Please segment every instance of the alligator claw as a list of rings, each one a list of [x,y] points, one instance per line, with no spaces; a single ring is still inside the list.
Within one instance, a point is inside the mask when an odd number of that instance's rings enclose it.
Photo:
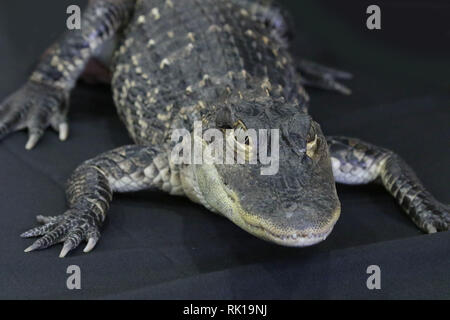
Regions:
[[[83,252],[85,252],[86,253],[91,251],[95,246],[98,240],[98,237],[91,237],[93,238],[89,238],[88,242],[84,249],[83,248]]]
[[[351,73],[320,65],[310,61],[302,60],[297,65],[302,75],[301,81],[304,85],[308,86],[315,87],[322,89],[335,91],[343,94],[347,95],[351,94],[351,90],[347,87],[337,81],[338,80],[348,80],[354,77]]]
[[[321,65],[307,60],[303,60],[299,62],[298,66],[303,72],[320,77],[326,77],[338,79],[343,80],[348,80],[353,78],[352,74],[348,72]]]
[[[38,133],[33,133],[29,135],[29,138],[25,146],[25,149],[29,150],[33,148],[37,143],[41,137],[42,135],[42,133],[36,134]]]
[[[433,233],[450,230],[450,206],[440,203],[436,202],[434,210],[427,215],[423,217],[423,224],[422,229],[428,233]]]
[[[321,89],[335,91],[345,95],[349,95],[352,93],[351,89],[336,81],[332,78],[324,78],[308,79],[304,78],[300,80],[304,85],[314,87]]]
[[[67,111],[67,95],[64,90],[55,88],[45,84],[40,83],[30,80],[21,88],[8,97],[0,106],[0,140],[9,134],[22,129],[28,128],[29,132],[29,137],[25,147],[28,150],[32,149],[38,142],[43,135],[47,127],[51,126],[57,131],[59,131],[59,136],[60,140],[66,140],[68,133],[68,127],[65,118]]]
[[[67,139],[69,131],[69,127],[67,123],[65,122],[63,123],[62,123],[58,126],[59,136],[60,141],[65,141]]]
[[[38,244],[34,243],[31,246],[27,247],[24,251],[25,253],[30,252],[37,249],[39,246]]]
[[[44,225],[31,229],[21,234],[22,237],[29,237],[42,236],[32,244],[23,251],[28,252],[36,250],[44,249],[53,245],[63,242],[63,247],[59,256],[61,258],[65,257],[68,253],[77,247],[83,241],[87,241],[87,244],[83,251],[88,252],[92,250],[100,237],[100,233],[91,213],[78,212],[77,210],[71,209],[62,215],[55,217],[50,217],[38,216],[37,221],[44,223]]]

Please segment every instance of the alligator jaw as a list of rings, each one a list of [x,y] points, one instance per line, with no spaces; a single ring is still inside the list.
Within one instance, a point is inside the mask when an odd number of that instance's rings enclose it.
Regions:
[[[315,228],[313,223],[309,226],[297,230],[291,227],[287,228],[277,227],[274,222],[269,221],[259,216],[257,212],[249,212],[244,209],[237,194],[222,182],[214,165],[204,164],[200,166],[195,166],[196,169],[194,175],[196,177],[195,182],[201,195],[198,201],[211,210],[216,212],[228,218],[238,226],[244,230],[261,239],[284,246],[297,247],[304,247],[313,245],[325,240],[332,230],[340,215],[340,204],[338,199],[334,209],[330,212],[323,212],[323,215],[318,215],[318,217],[328,217],[326,223],[321,223],[321,228]]]
[[[275,243],[279,245],[291,247],[305,247],[314,245],[326,239],[333,229],[340,215],[340,205],[333,213],[334,218],[326,228],[322,230],[310,230],[306,231],[304,230],[298,231],[292,230],[286,232],[285,230],[277,230],[269,225],[263,221],[257,221],[260,219],[250,219],[254,221],[245,218],[245,214],[241,216],[245,224],[244,229],[256,236],[264,240]]]

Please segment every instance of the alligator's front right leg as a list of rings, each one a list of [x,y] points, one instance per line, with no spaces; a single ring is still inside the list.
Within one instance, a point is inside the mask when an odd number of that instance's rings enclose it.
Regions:
[[[32,149],[44,133],[48,126],[52,126],[55,130],[59,131],[60,140],[66,140],[68,133],[68,126],[66,118],[68,110],[68,101],[70,92],[89,59],[100,50],[102,44],[113,36],[119,28],[125,24],[132,11],[134,0],[98,0],[90,2],[83,16],[81,29],[67,31],[63,38],[52,46],[43,57],[25,85],[6,99],[0,105],[0,139],[15,131],[27,128],[29,132],[29,138],[25,149]]]
[[[38,249],[44,249],[57,243],[64,242],[60,257],[64,257],[69,251],[75,248],[84,240],[88,242],[84,250],[88,252],[93,249],[100,236],[100,227],[105,219],[107,210],[112,199],[113,192],[126,192],[147,189],[155,187],[176,194],[181,194],[181,190],[177,182],[174,171],[169,168],[168,156],[149,146],[130,145],[118,148],[100,155],[93,159],[87,161],[77,168],[69,180],[66,191],[69,208],[63,215],[48,217],[38,216],[37,221],[44,224],[23,233],[21,237],[29,237],[42,236],[24,251],[27,252]]]
[[[450,206],[437,201],[425,188],[412,170],[398,155],[391,151],[362,141],[357,138],[333,137],[327,137],[335,180],[339,183],[356,185],[374,182],[380,182],[394,198],[420,229],[428,233],[439,231],[446,231],[450,229]]]

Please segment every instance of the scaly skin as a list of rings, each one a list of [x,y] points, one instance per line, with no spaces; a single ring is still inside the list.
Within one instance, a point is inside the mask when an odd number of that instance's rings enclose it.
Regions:
[[[112,88],[118,112],[135,144],[107,152],[80,165],[69,180],[67,189],[68,211],[57,217],[37,217],[42,226],[23,233],[24,237],[41,236],[26,251],[42,249],[60,242],[64,243],[60,256],[64,256],[83,241],[88,241],[85,251],[90,251],[98,241],[101,227],[114,192],[124,192],[156,188],[178,195],[183,195],[226,217],[248,232],[263,239],[287,246],[307,246],[322,241],[330,233],[340,214],[340,204],[336,193],[334,176],[338,182],[358,184],[380,180],[395,197],[417,225],[427,232],[449,230],[449,208],[438,203],[420,184],[410,169],[394,153],[365,143],[344,138],[329,138],[328,143],[319,126],[307,113],[309,98],[301,84],[312,85],[349,94],[349,90],[335,80],[351,78],[350,74],[305,61],[294,62],[287,49],[286,24],[279,10],[269,5],[271,1],[229,0],[183,0],[182,5],[174,0],[98,0],[91,2],[84,14],[81,31],[69,32],[43,58],[27,84],[0,105],[0,137],[19,129],[29,128],[30,137],[26,147],[32,149],[49,125],[60,131],[60,139],[66,139],[68,130],[66,116],[70,91],[90,58],[97,54],[103,44],[114,36],[120,38],[112,65]],[[276,175],[260,175],[261,162],[229,165],[207,164],[175,164],[169,154],[175,145],[170,139],[173,129],[185,129],[192,133],[195,120],[201,120],[204,130],[215,128],[222,130],[279,129],[279,169]],[[241,143],[242,148],[250,150],[255,142]],[[203,140],[202,148],[209,148],[209,141]]]

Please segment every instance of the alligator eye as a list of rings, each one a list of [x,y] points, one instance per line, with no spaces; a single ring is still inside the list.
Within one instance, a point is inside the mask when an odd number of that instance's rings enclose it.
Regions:
[[[256,151],[253,147],[254,139],[257,138],[249,134],[248,130],[244,123],[240,119],[233,124],[233,130],[226,130],[226,136],[227,150],[233,151],[235,159],[239,158],[248,161],[254,157],[254,152]]]
[[[224,130],[229,129],[233,129],[233,114],[230,108],[225,107],[220,109],[219,109],[216,116],[216,124],[217,128]]]
[[[244,143],[248,146],[250,143],[249,138],[247,134],[247,129],[244,123],[240,120],[239,120],[233,125],[234,129],[234,135],[237,142]]]
[[[306,153],[308,157],[312,158],[314,155],[317,148],[317,134],[315,134],[313,139],[312,140],[308,139],[307,144]]]
[[[236,129],[240,128],[244,130],[247,130],[247,128],[244,123],[240,120],[237,120],[233,125],[234,129]]]

